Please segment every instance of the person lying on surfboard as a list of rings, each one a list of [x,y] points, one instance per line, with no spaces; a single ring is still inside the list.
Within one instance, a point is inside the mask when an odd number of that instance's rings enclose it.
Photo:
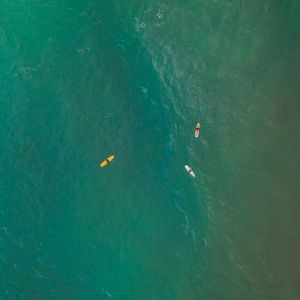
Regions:
[[[100,167],[105,167],[106,166],[113,160],[115,156],[113,155],[112,155],[108,157],[100,164]]]
[[[187,165],[185,165],[185,168],[186,170],[191,176],[196,177],[196,176],[192,168]]]
[[[201,126],[199,122],[198,122],[195,128],[194,135],[195,133],[195,138],[198,138],[200,133],[200,128]]]

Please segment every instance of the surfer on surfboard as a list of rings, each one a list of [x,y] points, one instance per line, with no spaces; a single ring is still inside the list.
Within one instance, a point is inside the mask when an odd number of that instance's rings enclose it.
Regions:
[[[185,168],[186,170],[191,176],[196,177],[195,173],[193,172],[192,168],[187,165],[185,165]]]
[[[200,133],[200,128],[201,126],[199,122],[198,122],[195,128],[194,132],[195,138],[198,138]]]
[[[106,166],[114,159],[114,155],[112,155],[107,158],[99,165],[101,168]]]

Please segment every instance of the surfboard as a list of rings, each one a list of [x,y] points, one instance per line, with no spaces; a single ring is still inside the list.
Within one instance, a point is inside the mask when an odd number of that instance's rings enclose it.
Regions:
[[[198,122],[195,128],[195,138],[198,138],[200,133],[200,128],[201,126],[199,122]]]
[[[114,155],[112,155],[110,156],[99,165],[101,168],[106,166],[114,159]]]
[[[186,170],[191,176],[196,177],[195,173],[193,172],[192,168],[187,165],[185,165],[185,168]]]

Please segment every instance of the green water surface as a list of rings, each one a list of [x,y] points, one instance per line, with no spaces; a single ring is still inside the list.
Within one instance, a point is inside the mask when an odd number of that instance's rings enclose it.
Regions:
[[[300,296],[299,182],[300,10],[300,1],[254,0],[129,1],[63,0],[16,0],[0,2],[0,267],[0,299],[28,299],[91,300],[95,299],[250,300],[298,300]],[[110,166],[100,170],[99,163],[110,154],[117,156]],[[198,120],[202,123],[200,139],[194,140],[193,129]],[[184,170],[184,164],[192,165],[197,177],[192,179]]]

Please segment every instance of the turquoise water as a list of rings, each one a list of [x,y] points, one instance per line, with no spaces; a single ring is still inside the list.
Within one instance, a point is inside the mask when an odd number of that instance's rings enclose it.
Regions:
[[[183,1],[117,1],[75,0],[23,1],[2,1],[0,12],[0,148],[1,152],[0,175],[0,299],[218,299],[235,300],[246,299],[300,299],[299,181],[299,156],[300,2],[296,0],[286,1],[199,0]],[[99,163],[110,154],[117,156],[109,167],[100,170]],[[200,140],[193,139],[193,128],[199,119],[202,126]],[[184,164],[192,165],[197,177],[192,179],[184,170]]]

